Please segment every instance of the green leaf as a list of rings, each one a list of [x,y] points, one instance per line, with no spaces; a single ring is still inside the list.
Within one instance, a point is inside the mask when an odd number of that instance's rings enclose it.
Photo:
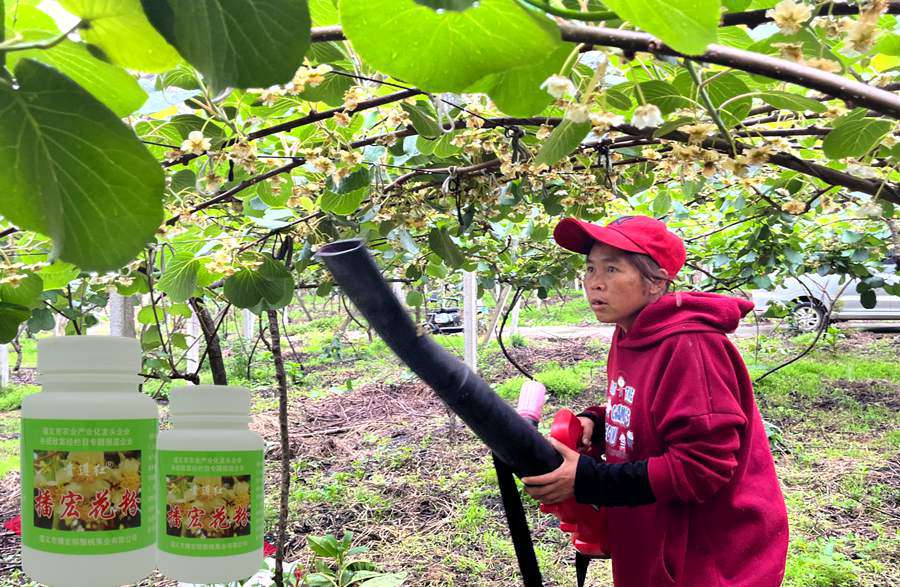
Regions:
[[[451,268],[460,268],[466,260],[460,248],[454,243],[446,228],[433,228],[429,234],[428,239],[429,247],[448,264]]]
[[[31,315],[27,322],[28,329],[31,334],[36,334],[42,331],[50,331],[55,327],[56,323],[53,312],[47,308],[39,308],[32,311]]]
[[[782,91],[771,91],[758,94],[758,97],[775,108],[799,112],[810,110],[809,111],[820,113],[827,110],[827,106],[819,101],[796,94]]]
[[[632,99],[624,92],[619,90],[614,87],[609,89],[604,92],[603,96],[606,100],[607,105],[611,108],[619,110],[629,110],[632,105]]]
[[[675,87],[668,83],[660,80],[650,80],[639,84],[640,88],[640,93],[635,89],[635,95],[639,100],[641,93],[646,102],[656,105],[664,116],[679,108],[689,106],[690,102],[675,89]]]
[[[831,159],[841,159],[847,157],[862,157],[878,145],[883,137],[893,129],[893,122],[883,119],[864,118],[849,120],[834,128],[823,138],[822,147],[824,154]]]
[[[420,306],[424,303],[424,296],[418,291],[414,290],[410,290],[406,296],[406,304],[411,307]]]
[[[560,33],[555,24],[543,14],[520,6],[515,0],[481,0],[478,5],[461,12],[449,11],[439,13],[412,0],[343,0],[339,3],[344,33],[367,64],[383,72],[430,92],[461,92],[485,76],[542,61],[559,47]]]
[[[24,307],[0,301],[0,343],[7,343],[13,340],[18,332],[19,325],[27,320],[31,316],[31,311]]]
[[[604,4],[624,20],[657,37],[676,50],[691,55],[698,55],[704,52],[708,44],[716,42],[720,10],[720,0],[645,0],[638,2],[631,0],[604,0]]]
[[[575,46],[566,42],[544,58],[531,64],[488,75],[474,84],[467,92],[485,92],[500,110],[510,116],[526,117],[541,113],[554,99],[540,86],[548,77],[559,72]]]
[[[118,268],[130,260],[151,239],[162,220],[163,173],[158,163],[115,114],[68,78],[45,65],[27,59],[19,62],[15,70],[19,89],[0,82],[0,181],[7,190],[0,202],[0,213],[20,227],[49,235],[55,243],[51,260],[59,258],[87,270],[103,271]]]
[[[676,119],[666,122],[653,132],[653,137],[655,138],[664,136],[676,130],[682,126],[684,126],[693,122],[693,118],[684,117],[680,117]]]
[[[285,189],[281,189],[276,192],[273,188],[271,181],[263,181],[256,185],[256,195],[268,206],[274,208],[284,207],[286,203],[292,194],[291,185],[293,184],[287,183],[283,185]]]
[[[423,137],[429,138],[433,138],[441,136],[442,132],[434,116],[432,115],[431,110],[424,102],[420,101],[413,105],[404,103],[400,106],[409,115],[411,123],[418,134]]]
[[[201,261],[195,257],[194,252],[189,250],[178,250],[172,257],[167,259],[164,272],[157,285],[158,289],[166,294],[174,302],[184,302],[192,295],[198,284],[198,277]]]
[[[310,547],[316,555],[327,558],[335,558],[339,553],[337,540],[334,536],[330,535],[324,536],[306,536]]]
[[[9,53],[7,64],[12,69],[20,59],[27,58],[42,62],[53,67],[69,77],[102,102],[120,117],[126,116],[141,107],[147,98],[147,94],[142,90],[134,77],[122,68],[96,58],[90,53],[85,45],[66,40],[48,49],[36,49]],[[32,41],[50,38],[59,34],[59,30],[50,16],[34,7],[23,4],[15,10],[11,10],[6,16],[8,29],[22,35],[24,40]],[[11,25],[15,14],[15,26]]]
[[[717,43],[728,46],[735,47],[741,49],[748,49],[754,42],[745,29],[738,26],[730,26],[728,27],[722,27],[717,30]]]
[[[355,83],[353,79],[338,73],[330,72],[324,75],[324,80],[320,85],[313,87],[309,86],[298,96],[302,99],[312,102],[321,102],[334,107],[342,105],[344,100],[344,95]],[[334,71],[344,71],[343,69],[335,67]]]
[[[322,211],[334,213],[340,215],[349,215],[356,211],[368,193],[370,178],[369,169],[364,167],[353,172],[336,187],[330,177],[326,184],[326,190],[319,198],[318,204]]]
[[[183,191],[192,191],[196,189],[196,184],[197,180],[196,175],[191,169],[183,169],[174,173],[171,178],[170,186],[173,192],[177,194]]]
[[[337,0],[308,0],[309,8],[311,16],[312,25],[318,27],[323,26],[340,25],[340,20],[337,5]]]
[[[31,272],[27,272],[24,278],[17,285],[5,284],[0,286],[0,301],[24,307],[30,309],[40,307],[42,303],[40,296],[43,290],[43,280],[35,273]]]
[[[671,196],[667,190],[663,190],[657,195],[652,204],[652,209],[654,216],[661,216],[667,213],[671,205]]]
[[[258,268],[253,270],[245,268],[225,279],[223,288],[226,299],[238,308],[253,308],[262,303],[262,309],[277,309],[289,303],[293,295],[294,281],[292,276],[283,263],[266,254],[263,258],[263,264]]]
[[[137,315],[137,319],[140,324],[147,325],[155,324],[157,320],[162,320],[162,313],[158,308],[154,316],[154,309],[152,305],[141,307]]]
[[[883,34],[874,48],[873,52],[898,57],[900,57],[900,35],[894,34]]]
[[[306,2],[293,0],[238,0],[201,2],[196,0],[144,0],[144,6],[153,25],[193,66],[203,74],[208,84],[217,89],[228,87],[265,87],[288,82],[301,64],[309,46],[311,19]]]
[[[735,72],[728,72],[717,76],[706,85],[706,91],[712,103],[726,127],[733,127],[740,123],[748,114],[752,107],[752,97],[748,95],[750,90],[746,83]]]
[[[876,292],[870,288],[860,292],[860,302],[864,309],[873,309],[876,305],[877,302],[876,297]]]
[[[64,9],[84,20],[86,26],[78,31],[84,41],[100,49],[110,61],[123,67],[148,72],[161,72],[173,67],[180,61],[180,57],[175,49],[166,42],[149,23],[141,6],[140,0],[117,0],[113,2],[106,0],[58,0]]]
[[[590,131],[591,127],[590,123],[575,123],[566,119],[556,127],[542,145],[533,162],[535,166],[542,164],[552,165],[569,155],[578,147]]]
[[[59,289],[63,288],[80,274],[80,270],[74,265],[60,261],[56,261],[51,264],[38,270],[37,273],[41,278],[43,282],[44,291]]]

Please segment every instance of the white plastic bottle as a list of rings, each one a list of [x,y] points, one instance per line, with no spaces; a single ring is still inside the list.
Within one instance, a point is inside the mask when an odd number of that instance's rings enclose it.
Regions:
[[[250,396],[246,389],[228,386],[198,385],[171,390],[169,408],[173,429],[161,432],[158,439],[159,481],[158,568],[166,577],[188,583],[224,583],[250,577],[262,567],[264,522],[263,499],[264,467],[264,443],[261,437],[247,428],[250,418]]]
[[[22,400],[21,467],[22,491],[22,562],[25,573],[36,581],[54,587],[114,587],[139,581],[155,568],[156,466],[157,407],[155,401],[140,392],[141,344],[133,338],[96,336],[68,336],[43,339],[38,342],[38,370],[42,391]]]

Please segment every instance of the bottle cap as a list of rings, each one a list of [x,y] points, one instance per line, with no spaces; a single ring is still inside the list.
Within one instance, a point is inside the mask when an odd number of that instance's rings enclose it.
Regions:
[[[194,386],[184,386],[173,389],[169,395],[169,408],[171,416],[231,415],[248,416],[250,412],[250,394],[246,388],[234,386],[206,385],[196,385]]]
[[[136,375],[141,372],[142,354],[140,342],[135,338],[112,336],[61,336],[40,339],[37,346],[38,350],[37,370],[42,375],[53,375],[70,373],[119,374]]]

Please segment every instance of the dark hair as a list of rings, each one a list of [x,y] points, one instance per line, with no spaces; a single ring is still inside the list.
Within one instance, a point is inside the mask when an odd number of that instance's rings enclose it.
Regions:
[[[661,269],[658,263],[648,255],[634,252],[623,251],[623,255],[627,261],[639,272],[644,280],[651,283],[659,281],[665,281],[665,287],[662,293],[667,293],[671,287],[672,281],[671,276],[667,276]]]

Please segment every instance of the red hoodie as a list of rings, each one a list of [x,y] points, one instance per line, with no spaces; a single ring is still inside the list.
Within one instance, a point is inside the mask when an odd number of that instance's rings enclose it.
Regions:
[[[668,585],[682,587],[772,587],[780,585],[784,574],[788,541],[787,513],[761,418],[755,403],[751,382],[740,353],[724,334],[735,330],[741,318],[752,308],[752,302],[711,293],[670,293],[642,310],[627,333],[617,327],[608,359],[608,394],[605,409],[595,405],[590,411],[605,412],[607,463],[648,460],[649,481],[657,502],[646,506],[607,508],[614,580],[616,587],[655,587]]]

